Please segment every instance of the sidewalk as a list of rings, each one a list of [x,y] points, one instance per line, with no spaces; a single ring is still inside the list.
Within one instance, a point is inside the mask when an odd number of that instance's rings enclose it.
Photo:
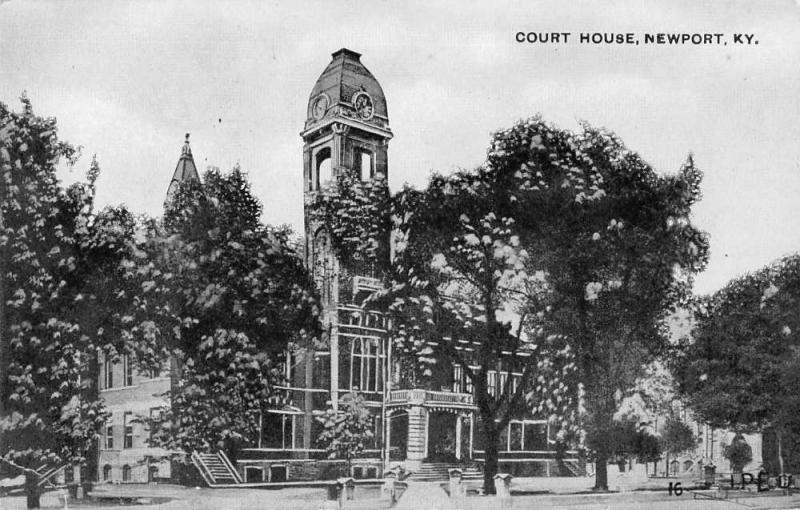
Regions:
[[[696,498],[691,491],[684,491],[681,496],[670,495],[660,480],[650,480],[626,492],[592,493],[593,478],[572,478],[568,484],[560,483],[560,480],[541,478],[520,478],[513,481],[511,508],[524,509],[627,510],[645,509],[649,510],[739,510],[800,509],[800,495],[786,496],[773,494],[742,498],[718,499]],[[437,482],[410,482],[406,491],[395,506],[396,510],[501,510],[502,500],[493,496],[469,496],[454,503],[442,488],[442,484]],[[481,484],[469,484],[470,489]]]
[[[406,490],[394,508],[397,510],[455,510],[455,507],[446,493],[441,487],[441,482],[418,482],[410,481]]]

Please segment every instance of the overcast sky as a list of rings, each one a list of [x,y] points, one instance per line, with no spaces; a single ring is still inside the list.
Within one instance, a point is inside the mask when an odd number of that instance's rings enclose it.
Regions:
[[[390,186],[397,190],[405,181],[421,187],[431,172],[474,167],[483,161],[491,132],[538,112],[561,127],[575,129],[579,119],[611,129],[662,173],[674,173],[691,151],[705,174],[702,199],[693,220],[711,235],[711,263],[696,285],[698,293],[716,290],[730,278],[800,249],[800,7],[796,0],[753,1],[573,2],[379,2],[375,1],[265,2],[75,2],[0,0],[0,101],[19,107],[17,97],[26,90],[37,113],[58,118],[62,138],[84,147],[84,160],[72,173],[62,172],[66,182],[81,177],[94,153],[102,166],[98,195],[100,203],[125,203],[134,211],[158,214],[186,132],[190,132],[195,161],[201,170],[210,164],[227,170],[238,161],[249,172],[256,195],[264,202],[265,222],[302,227],[302,130],[310,90],[336,50],[343,46],[358,51],[385,91],[394,138],[389,145]],[[724,33],[728,46],[579,45],[579,32],[690,33]],[[521,44],[514,41],[517,31],[572,32],[570,44]],[[734,45],[733,33],[752,33],[760,44]]]

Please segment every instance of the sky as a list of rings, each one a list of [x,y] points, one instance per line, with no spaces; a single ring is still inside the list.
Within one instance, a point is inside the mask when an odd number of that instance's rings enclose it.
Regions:
[[[302,232],[302,130],[311,89],[337,48],[355,49],[385,90],[393,139],[389,146],[390,187],[396,190],[405,183],[421,187],[433,171],[445,173],[482,164],[491,133],[537,113],[562,128],[577,129],[581,120],[613,130],[660,173],[675,173],[691,152],[704,174],[703,199],[695,208],[692,221],[711,236],[711,257],[707,270],[696,279],[697,293],[714,292],[730,279],[800,249],[800,0],[724,1],[457,1],[227,1],[56,1],[0,0],[0,100],[18,110],[20,94],[25,90],[38,114],[58,118],[60,138],[83,147],[84,158],[73,168],[60,170],[65,183],[82,178],[95,153],[102,169],[97,188],[99,204],[125,204],[136,212],[158,215],[186,133],[191,133],[191,147],[199,170],[214,165],[226,171],[238,163],[249,173],[255,195],[263,202],[265,223],[290,225]],[[646,33],[723,33],[724,45],[644,45]],[[580,44],[579,33],[634,33],[642,45]],[[517,43],[516,33],[570,32],[569,43]],[[754,34],[750,44],[735,44],[735,33]]]

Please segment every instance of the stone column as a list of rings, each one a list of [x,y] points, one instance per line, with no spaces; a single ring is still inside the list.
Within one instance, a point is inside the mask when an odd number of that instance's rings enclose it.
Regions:
[[[331,163],[334,176],[338,176],[341,171],[343,171],[347,164],[345,150],[345,139],[349,131],[349,126],[335,122],[332,126],[333,137],[333,141],[331,153]]]
[[[472,459],[474,454],[474,434],[475,424],[474,413],[470,413],[470,420],[469,443],[469,451],[470,459]]]
[[[456,436],[456,448],[455,455],[458,460],[461,460],[462,442],[462,417],[459,413],[456,416],[456,428],[455,432]]]
[[[385,459],[384,469],[387,470],[391,462],[391,423],[392,417],[387,411],[384,426],[385,430],[384,434],[385,440],[384,444],[385,454]]]
[[[409,470],[417,470],[425,456],[426,445],[425,443],[427,433],[426,429],[427,421],[427,412],[425,408],[421,406],[411,406],[408,411],[408,427],[407,452],[406,456]]]

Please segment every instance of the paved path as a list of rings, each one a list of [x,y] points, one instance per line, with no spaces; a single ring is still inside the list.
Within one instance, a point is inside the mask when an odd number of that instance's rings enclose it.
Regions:
[[[304,489],[300,488],[273,490],[245,489],[197,489],[174,486],[133,486],[100,487],[101,491],[131,497],[171,498],[167,503],[121,506],[99,502],[69,502],[69,508],[73,510],[315,510],[339,506],[325,500],[325,491],[318,489]],[[556,494],[518,495],[513,498],[512,510],[546,509],[603,510],[735,510],[800,509],[800,495],[786,496],[771,496],[741,499],[737,502],[732,501],[693,499],[688,490],[681,497],[669,496],[664,490],[656,492],[644,492],[601,494]],[[462,499],[455,506],[439,483],[411,482],[393,510],[504,510],[498,498],[473,496]],[[387,508],[386,502],[374,498],[374,494],[356,492],[357,499],[348,503],[343,510],[373,510]],[[24,510],[25,498],[20,496],[0,498],[0,510]],[[59,491],[42,495],[42,509],[64,509],[63,500],[58,499]]]
[[[408,486],[395,507],[395,510],[456,510],[447,494],[441,487],[440,482],[419,482],[409,481]]]

